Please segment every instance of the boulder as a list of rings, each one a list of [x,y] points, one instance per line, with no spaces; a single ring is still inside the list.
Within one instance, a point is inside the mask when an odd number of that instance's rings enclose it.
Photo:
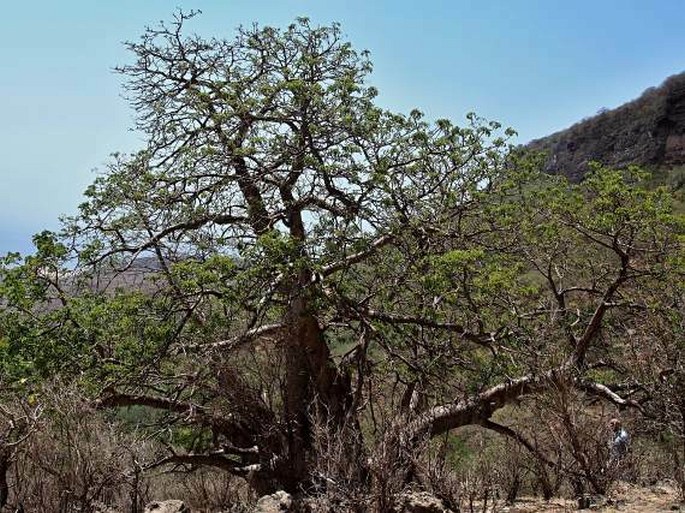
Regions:
[[[452,513],[452,511],[438,498],[426,492],[408,492],[401,497],[398,513]]]
[[[267,495],[260,498],[257,502],[254,513],[286,513],[292,510],[291,509],[293,504],[292,496],[284,491],[278,491],[271,495]]]
[[[155,501],[148,504],[145,508],[144,513],[190,513],[190,509],[185,505],[183,501],[179,500],[168,500],[164,501]]]

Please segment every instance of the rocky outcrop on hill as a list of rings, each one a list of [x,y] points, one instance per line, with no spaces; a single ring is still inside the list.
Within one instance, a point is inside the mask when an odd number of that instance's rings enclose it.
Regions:
[[[567,129],[529,143],[528,148],[546,152],[545,171],[554,174],[563,174],[578,182],[589,170],[589,162],[597,161],[610,166],[619,168],[634,164],[651,167],[668,167],[685,165],[685,72],[668,78],[661,86],[648,89],[637,99],[613,110],[606,110]]]

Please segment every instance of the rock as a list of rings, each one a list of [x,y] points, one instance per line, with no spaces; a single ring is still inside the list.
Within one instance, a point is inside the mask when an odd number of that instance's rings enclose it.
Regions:
[[[588,509],[596,510],[604,508],[612,505],[616,505],[616,501],[612,499],[603,496],[590,494],[585,494],[577,498],[579,510]]]
[[[450,509],[446,507],[443,501],[433,496],[426,492],[410,492],[403,495],[400,501],[400,506],[399,513],[453,513]]]
[[[144,513],[190,513],[190,509],[185,505],[183,501],[179,500],[168,500],[164,501],[155,501],[148,504],[145,508]]]
[[[267,495],[260,498],[257,502],[254,513],[282,513],[290,511],[293,503],[292,496],[284,491],[278,491],[271,495]]]
[[[651,487],[650,489],[654,494],[661,495],[669,495],[674,492],[673,491],[671,487],[661,484],[663,485],[656,485]]]

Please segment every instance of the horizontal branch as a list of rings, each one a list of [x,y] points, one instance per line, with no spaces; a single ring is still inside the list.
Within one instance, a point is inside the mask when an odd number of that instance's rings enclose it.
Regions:
[[[200,425],[214,428],[227,435],[230,435],[238,433],[243,434],[241,429],[231,419],[231,415],[221,416],[214,415],[206,411],[204,407],[167,398],[136,394],[124,394],[116,393],[95,401],[94,406],[99,409],[115,407],[143,406],[179,414],[186,414],[185,421]]]
[[[485,425],[494,412],[528,394],[546,391],[566,379],[570,385],[608,400],[621,407],[634,407],[642,412],[642,406],[634,400],[622,398],[605,385],[571,377],[575,368],[567,362],[538,376],[531,374],[501,383],[467,399],[433,407],[420,415],[407,425],[407,435],[410,440],[426,435],[433,436],[438,435],[459,427],[476,424]]]
[[[594,382],[584,381],[578,381],[578,387],[583,390],[594,395],[604,398],[621,408],[632,407],[642,411],[642,406],[637,401],[630,399],[625,399],[612,390],[606,385]]]
[[[211,343],[203,344],[194,344],[182,346],[176,349],[176,353],[195,352],[210,349],[234,349],[243,344],[257,338],[272,335],[281,332],[285,326],[279,323],[265,325],[245,331],[243,334],[227,339]]]
[[[261,465],[257,464],[241,465],[237,462],[220,454],[191,454],[175,454],[161,459],[145,466],[144,469],[146,470],[170,464],[186,465],[215,467],[229,472],[234,475],[242,477],[246,477],[250,474],[261,470]]]
[[[436,320],[418,316],[412,316],[392,314],[370,309],[356,309],[362,314],[371,319],[391,324],[402,325],[415,325],[427,328],[432,328],[450,331],[458,334],[465,339],[478,344],[490,347],[490,343],[494,340],[494,334],[486,333],[478,333],[467,330],[463,325],[456,323],[435,321]]]
[[[166,236],[179,231],[184,231],[197,229],[209,224],[214,224],[221,225],[246,222],[247,218],[243,216],[236,216],[225,214],[217,214],[178,223],[168,227],[153,236],[147,241],[136,246],[127,246],[117,247],[99,256],[96,261],[102,261],[110,256],[119,253],[133,253],[137,255],[157,245]]]
[[[528,375],[520,378],[496,385],[483,392],[467,399],[449,404],[436,406],[421,414],[407,426],[409,438],[415,438],[427,434],[435,436],[465,425],[481,424],[490,417],[497,410],[524,395],[540,389],[545,381],[550,381],[556,377],[555,371],[550,371],[539,377]]]
[[[177,413],[184,413],[190,411],[196,407],[190,404],[176,401],[166,398],[143,395],[131,394],[113,394],[95,401],[94,406],[98,409],[113,407],[144,406],[156,409],[160,409]]]

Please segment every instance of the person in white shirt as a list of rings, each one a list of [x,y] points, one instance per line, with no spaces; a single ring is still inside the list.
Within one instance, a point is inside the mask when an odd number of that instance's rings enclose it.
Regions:
[[[617,462],[621,460],[627,454],[630,444],[630,436],[627,431],[623,428],[620,420],[616,418],[612,418],[608,423],[612,433],[609,445],[610,449],[610,461]]]

